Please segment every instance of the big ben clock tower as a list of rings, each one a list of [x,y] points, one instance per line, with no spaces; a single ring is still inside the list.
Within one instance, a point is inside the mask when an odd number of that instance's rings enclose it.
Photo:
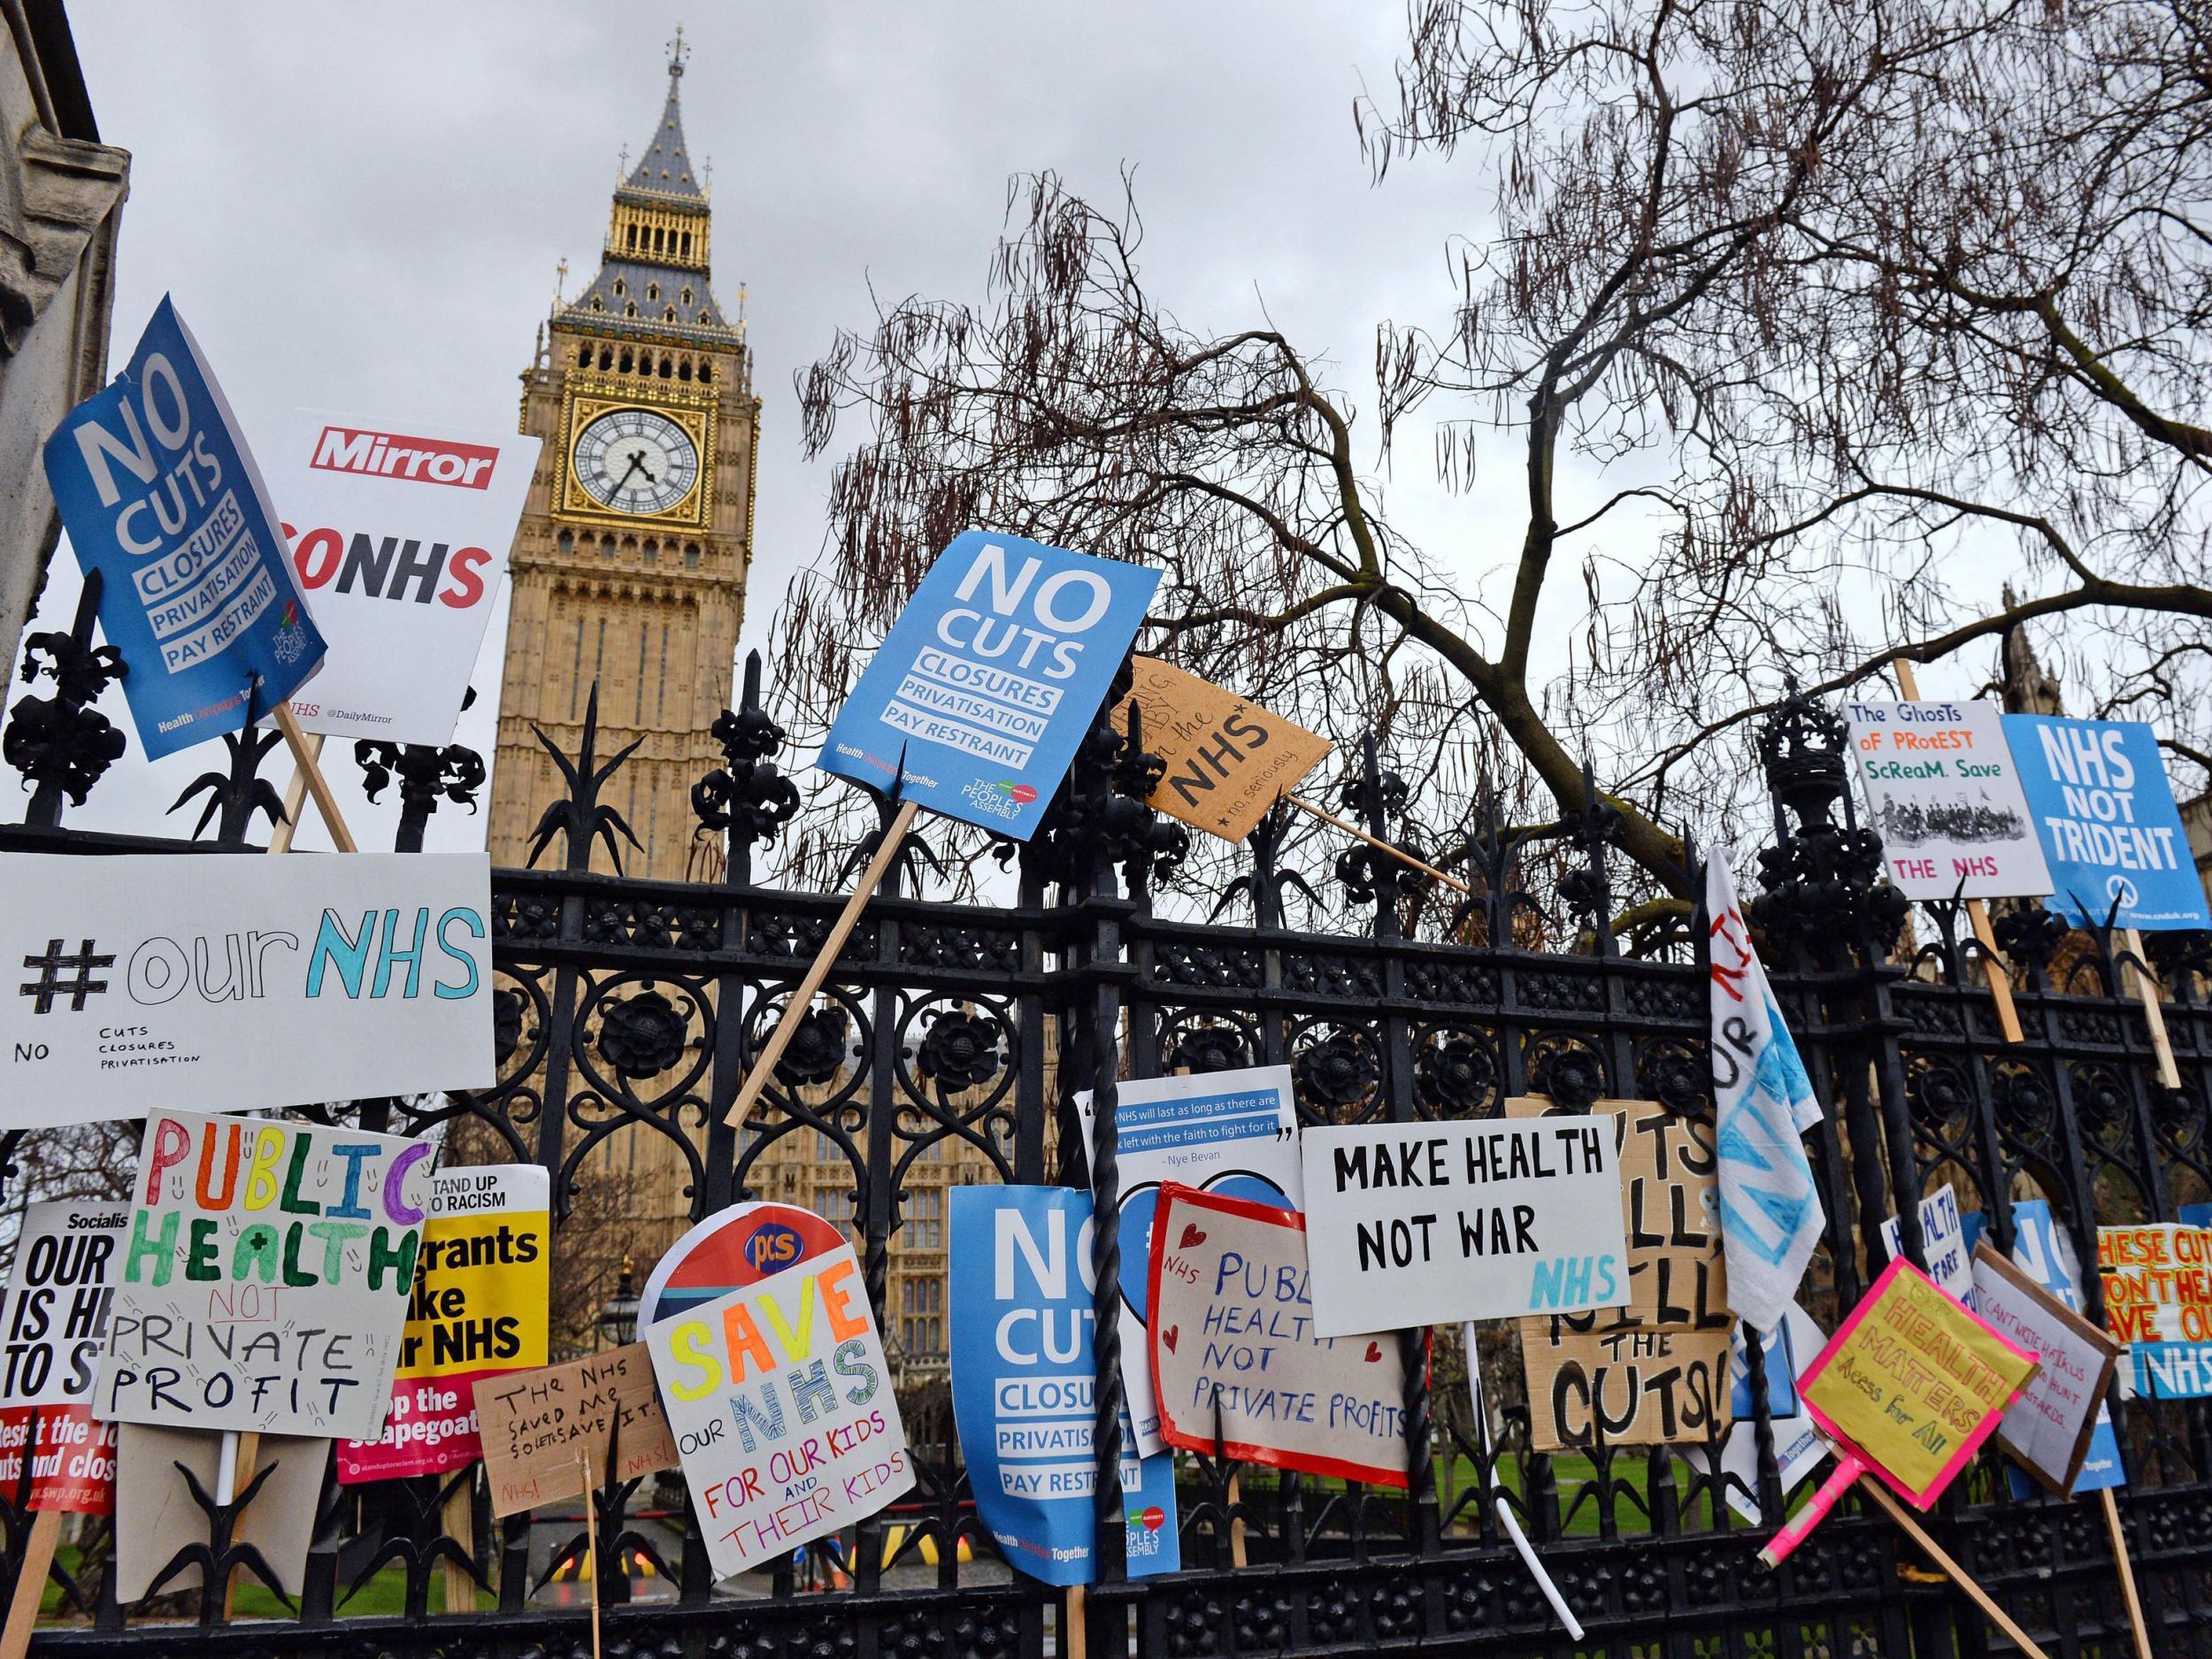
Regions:
[[[710,202],[684,145],[679,95],[686,53],[680,36],[672,51],[665,109],[644,156],[616,188],[600,271],[580,297],[556,304],[538,359],[524,375],[521,429],[544,443],[511,555],[512,591],[488,838],[495,863],[525,863],[531,831],[564,785],[531,728],[534,726],[573,756],[595,683],[601,757],[636,739],[641,746],[607,787],[645,851],[626,850],[625,869],[634,874],[680,879],[691,841],[690,784],[721,761],[708,728],[732,697],[733,661],[750,558],[758,411],[741,323],[733,326],[710,290]],[[611,868],[603,845],[594,849],[594,868]]]

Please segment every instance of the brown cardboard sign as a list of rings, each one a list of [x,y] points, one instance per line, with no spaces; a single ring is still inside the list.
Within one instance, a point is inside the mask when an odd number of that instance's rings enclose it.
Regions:
[[[127,1604],[149,1594],[154,1579],[185,1544],[207,1541],[207,1522],[178,1465],[188,1470],[211,1497],[217,1493],[223,1434],[219,1432],[125,1423],[119,1425],[115,1518],[115,1563],[118,1601]],[[239,1518],[233,1542],[257,1548],[286,1594],[296,1599],[303,1592],[307,1555],[315,1533],[318,1508],[332,1443],[327,1438],[262,1434],[255,1452],[254,1475],[272,1471]],[[204,1575],[197,1565],[187,1565],[160,1586],[163,1593],[199,1587]],[[254,1581],[242,1571],[234,1582]]]
[[[617,1420],[620,1421],[618,1460],[612,1477],[618,1481],[678,1466],[677,1451],[659,1402],[649,1351],[644,1343],[634,1343],[593,1356],[534,1371],[512,1372],[481,1381],[476,1386],[475,1403],[494,1513],[503,1517],[551,1501],[581,1495],[584,1486],[579,1453],[588,1459],[594,1482],[605,1479],[608,1442]]]
[[[1998,1440],[2039,1483],[2056,1496],[2069,1496],[2080,1472],[2120,1349],[2109,1336],[2058,1300],[2017,1265],[1984,1241],[1971,1258],[1977,1310],[2002,1336],[2039,1356],[2039,1369],[2008,1409],[1995,1434]]]
[[[1131,696],[1117,713],[1117,726],[1126,733],[1131,703],[1141,707],[1143,748],[1166,761],[1166,770],[1147,804],[1194,827],[1233,841],[1245,839],[1279,797],[1290,792],[1331,750],[1328,741],[1209,681],[1156,659],[1136,657]]]
[[[1624,1307],[1520,1320],[1534,1450],[1586,1449],[1594,1445],[1701,1441],[1725,1432],[1730,1423],[1730,1315],[1714,1191],[1715,1157],[1709,1127],[1647,1101],[1599,1101],[1591,1114],[1611,1118],[1618,1152],[1631,1297]],[[1506,1102],[1508,1118],[1539,1116],[1553,1109],[1547,1097],[1523,1097]]]

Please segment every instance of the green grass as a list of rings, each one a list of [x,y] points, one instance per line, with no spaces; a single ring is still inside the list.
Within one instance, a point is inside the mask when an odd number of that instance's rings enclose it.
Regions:
[[[395,1563],[382,1570],[349,1599],[344,1599],[342,1586],[337,1611],[340,1617],[400,1617],[405,1610],[406,1576],[403,1567]],[[258,1581],[242,1572],[234,1578],[233,1616],[237,1618],[291,1619],[296,1613]],[[65,1601],[59,1586],[50,1581],[42,1598],[41,1622],[61,1622]],[[429,1611],[439,1614],[446,1610],[443,1571],[433,1572],[429,1595]],[[73,1545],[57,1550],[57,1562],[73,1575],[81,1563],[81,1552]],[[477,1611],[496,1609],[496,1596],[479,1589],[474,1595]]]

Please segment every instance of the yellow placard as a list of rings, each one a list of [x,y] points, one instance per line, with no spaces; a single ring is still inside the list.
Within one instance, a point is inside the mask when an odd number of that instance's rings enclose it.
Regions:
[[[1892,1263],[1801,1379],[1801,1394],[1816,1424],[1863,1455],[1890,1486],[1918,1508],[1926,1509],[2000,1424],[2003,1410],[2037,1369],[2037,1357],[2019,1348],[1901,1259]]]
[[[1142,708],[1142,747],[1166,761],[1166,772],[1147,804],[1195,828],[1233,841],[1247,838],[1275,802],[1293,789],[1330,750],[1329,741],[1209,681],[1156,659],[1134,657],[1133,691],[1115,716],[1118,728],[1127,733],[1131,703]]]

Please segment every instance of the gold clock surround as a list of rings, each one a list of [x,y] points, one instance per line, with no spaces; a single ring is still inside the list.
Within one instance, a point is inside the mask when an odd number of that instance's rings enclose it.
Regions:
[[[634,379],[575,370],[567,376],[565,390],[559,457],[558,513],[563,519],[612,527],[649,525],[705,530],[712,515],[716,422],[715,396],[711,389],[658,381],[643,387]],[[582,430],[601,415],[626,410],[647,410],[666,417],[683,429],[699,455],[698,480],[690,493],[674,507],[658,514],[633,514],[610,511],[588,494],[574,474],[574,449]]]

